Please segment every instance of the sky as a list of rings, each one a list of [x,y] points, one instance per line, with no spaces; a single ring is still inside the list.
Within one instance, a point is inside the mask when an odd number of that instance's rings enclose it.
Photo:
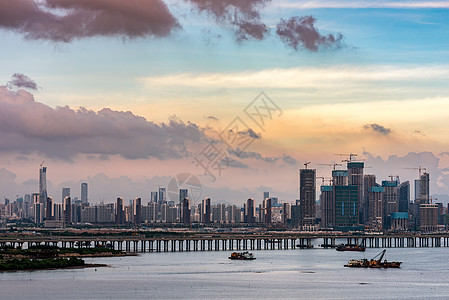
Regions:
[[[94,203],[111,202],[118,197],[129,199],[140,197],[147,203],[151,192],[175,182],[175,187],[185,186],[193,179],[200,191],[192,195],[194,202],[209,195],[214,203],[223,202],[241,204],[250,196],[261,202],[263,190],[283,201],[294,202],[298,197],[298,169],[310,162],[308,167],[317,169],[318,185],[328,184],[333,162],[342,165],[350,153],[358,154],[354,158],[365,162],[365,174],[376,174],[378,183],[392,175],[413,184],[420,166],[430,173],[431,191],[435,198],[447,202],[449,191],[449,42],[449,1],[382,1],[204,0],[0,0],[0,197],[12,199],[38,191],[39,166],[43,163],[47,168],[48,193],[56,202],[61,201],[62,187],[71,187],[73,197],[80,197],[80,182],[89,183],[89,200]]]

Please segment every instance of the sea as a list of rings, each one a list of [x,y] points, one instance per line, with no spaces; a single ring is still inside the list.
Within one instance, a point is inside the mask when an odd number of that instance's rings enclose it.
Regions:
[[[349,259],[372,258],[384,249],[371,247],[364,252],[338,252],[334,249],[256,250],[251,251],[257,259],[250,261],[232,261],[228,259],[231,251],[205,251],[146,253],[141,253],[137,256],[98,258],[85,258],[86,263],[107,264],[108,267],[54,270],[27,271],[0,273],[0,299],[449,299],[449,248],[388,248],[386,254],[387,261],[403,261],[400,269],[369,269],[345,268],[344,265]]]

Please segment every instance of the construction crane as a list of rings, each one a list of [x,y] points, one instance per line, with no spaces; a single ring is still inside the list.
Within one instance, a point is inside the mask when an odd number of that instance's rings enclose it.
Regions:
[[[336,170],[336,166],[342,166],[342,164],[334,163],[332,164],[316,164],[318,165],[329,166],[333,167],[333,170]]]
[[[390,181],[399,181],[399,175],[390,175],[388,176],[390,179]]]
[[[351,153],[349,154],[335,154],[333,155],[337,155],[341,157],[349,157],[349,161],[350,163],[353,159],[353,157],[357,156],[357,154]],[[346,161],[348,160],[344,160],[342,161]]]
[[[325,177],[319,176],[320,177],[316,177],[316,179],[322,179],[322,185],[324,185],[325,181]]]
[[[423,169],[425,172],[426,168],[420,166],[417,168],[402,168],[405,169],[418,170],[419,172],[419,176],[423,175],[422,174]]]
[[[308,165],[312,163],[310,162],[306,162],[304,163],[305,169],[308,169]]]
[[[41,168],[43,166],[45,161],[43,161],[40,165]]]

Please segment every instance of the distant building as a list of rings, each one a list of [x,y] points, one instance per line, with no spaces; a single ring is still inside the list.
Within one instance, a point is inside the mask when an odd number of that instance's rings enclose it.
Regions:
[[[334,186],[335,216],[335,226],[342,227],[356,226],[359,222],[359,218],[358,203],[359,199],[358,194],[358,186],[352,185],[346,186]]]
[[[368,217],[368,225],[370,229],[376,231],[380,231],[383,227],[383,220],[384,222],[383,213],[384,213],[383,208],[383,196],[384,188],[380,186],[372,186],[368,193],[369,208]]]
[[[181,223],[186,226],[190,226],[191,222],[190,215],[190,199],[186,198],[185,197],[182,201],[181,206]]]
[[[70,197],[66,197],[64,200],[63,205],[63,221],[66,226],[72,224],[72,208],[71,199]]]
[[[363,195],[364,191],[363,187],[364,183],[364,174],[363,176],[364,162],[347,162],[348,176],[348,185],[357,186],[358,193],[358,197],[359,223],[362,224],[364,223],[364,210],[366,209],[367,203],[365,203]]]
[[[88,184],[86,183],[81,183],[81,203],[83,206],[88,205]]]
[[[383,196],[383,225],[385,229],[389,229],[391,226],[390,221],[392,213],[398,212],[399,206],[399,201],[398,186],[399,180],[386,180],[381,182],[384,189]]]
[[[428,232],[432,232],[437,230],[438,210],[438,205],[436,204],[421,204],[420,207],[420,230],[423,231]]]
[[[405,181],[399,185],[398,190],[399,196],[398,194],[399,199],[398,212],[408,212],[409,210],[410,196],[410,185],[409,181]]]
[[[116,216],[115,220],[116,224],[121,225],[125,223],[125,215],[124,206],[124,202],[123,198],[118,197],[116,201]]]
[[[142,215],[142,209],[141,198],[137,197],[139,198],[135,198],[133,202],[133,206],[134,218],[133,218],[135,227],[136,226],[140,226]]]
[[[62,191],[62,196],[61,200],[62,198],[61,203],[62,203],[66,197],[70,197],[71,196],[70,193],[70,188],[64,188],[63,186]]]
[[[202,221],[204,225],[210,225],[211,221],[211,199],[209,198],[204,198],[202,202]]]
[[[302,215],[301,216],[302,223],[301,226],[315,226],[316,210],[316,169],[300,169],[299,172],[300,173],[299,180],[299,190],[301,210]]]
[[[255,203],[254,199],[250,198],[249,198],[246,203],[245,207],[244,222],[250,224],[254,224],[255,222]]]
[[[181,203],[184,198],[188,198],[189,197],[188,193],[188,189],[180,189],[179,192],[179,203]]]
[[[47,189],[46,174],[47,168],[41,165],[39,172],[39,203],[45,204],[47,197]]]
[[[334,186],[326,186],[322,185],[320,189],[321,189],[320,201],[321,205],[321,227],[324,228],[329,228],[333,227],[335,223],[334,202]]]

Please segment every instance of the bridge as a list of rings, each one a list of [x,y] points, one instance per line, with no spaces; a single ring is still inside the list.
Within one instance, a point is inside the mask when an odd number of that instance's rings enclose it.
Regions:
[[[28,248],[36,245],[56,246],[64,248],[103,247],[130,252],[155,252],[200,251],[257,250],[306,249],[318,245],[324,248],[331,248],[340,243],[355,244],[361,244],[368,248],[419,247],[449,247],[449,233],[433,234],[390,234],[386,235],[372,234],[355,235],[351,234],[339,235],[333,234],[287,233],[245,234],[205,234],[195,233],[182,236],[147,237],[143,234],[128,236],[105,235],[101,236],[12,236],[0,237],[0,247]]]

